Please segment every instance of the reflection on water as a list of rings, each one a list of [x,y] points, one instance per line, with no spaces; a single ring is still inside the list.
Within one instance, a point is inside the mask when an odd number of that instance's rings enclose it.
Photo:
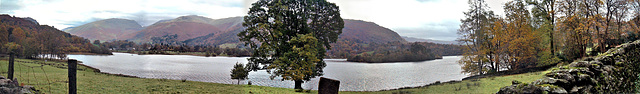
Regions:
[[[236,62],[241,63],[247,63],[246,57],[208,57],[181,55],[141,55],[122,53],[114,53],[114,55],[107,56],[87,55],[69,55],[69,59],[76,59],[83,62],[83,64],[97,68],[103,72],[136,76],[146,78],[154,78],[175,79],[179,80],[184,79],[195,81],[209,82],[231,84],[235,84],[236,80],[230,79],[230,72]],[[460,65],[455,62],[461,58],[460,56],[444,56],[443,59],[419,62],[397,63],[374,63],[376,64],[364,63],[348,62],[344,59],[325,59],[327,65],[324,69],[324,77],[340,80],[340,91],[372,91],[405,87],[412,86],[420,86],[438,81],[460,80],[467,76],[461,73]],[[253,85],[277,87],[293,88],[294,81],[282,81],[277,78],[273,80],[269,79],[270,74],[265,71],[258,71],[256,72],[250,72],[249,79],[241,82],[246,84],[247,81],[251,81]],[[317,89],[318,81],[319,77],[303,83],[303,88],[308,89],[310,88]]]

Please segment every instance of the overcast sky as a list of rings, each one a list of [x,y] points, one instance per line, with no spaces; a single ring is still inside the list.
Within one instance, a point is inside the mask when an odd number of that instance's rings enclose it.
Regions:
[[[240,16],[246,15],[247,7],[256,0],[0,0],[0,14],[7,14],[19,17],[31,17],[37,20],[40,24],[53,26],[60,29],[82,25],[93,21],[111,18],[122,18],[134,20],[145,26],[150,25],[158,20],[171,19],[181,16],[190,15],[199,15],[215,19]],[[446,40],[453,41],[459,36],[456,33],[459,27],[460,21],[464,16],[462,12],[469,8],[466,0],[327,0],[336,4],[340,7],[341,15],[344,19],[355,19],[374,22],[384,27],[392,29],[402,36],[414,37],[427,39]],[[486,0],[490,8],[498,14],[502,14],[502,6],[506,0]]]

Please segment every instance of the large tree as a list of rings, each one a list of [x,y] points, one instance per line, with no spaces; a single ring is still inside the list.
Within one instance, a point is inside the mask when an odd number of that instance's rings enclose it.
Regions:
[[[260,0],[252,4],[247,16],[245,16],[243,26],[247,28],[238,34],[241,41],[247,46],[254,50],[253,54],[248,60],[249,62],[246,67],[253,71],[260,70],[266,70],[273,75],[269,78],[281,77],[284,80],[291,80],[295,81],[295,89],[302,89],[301,85],[303,81],[323,75],[323,68],[326,66],[323,60],[326,50],[332,48],[329,44],[337,41],[338,35],[342,33],[341,29],[345,26],[343,20],[340,16],[339,9],[334,3],[330,3],[324,0]]]
[[[555,56],[556,50],[557,49],[555,45],[556,43],[554,36],[554,32],[556,32],[556,18],[557,20],[556,14],[558,13],[557,9],[558,9],[556,2],[559,2],[555,0],[527,0],[528,4],[533,6],[532,10],[531,10],[534,23],[535,27],[542,31],[544,31],[548,32],[549,42],[548,40],[549,46],[549,50],[551,54],[551,55]]]
[[[492,64],[490,59],[489,53],[493,53],[487,49],[491,48],[489,41],[488,31],[487,24],[489,20],[490,16],[493,16],[493,12],[489,10],[487,5],[484,0],[469,0],[468,4],[470,8],[468,11],[464,12],[465,18],[461,19],[461,23],[460,27],[457,32],[461,37],[457,41],[462,43],[466,45],[466,47],[463,47],[464,53],[462,59],[457,62],[463,65],[463,73],[480,74],[486,73],[487,70],[484,65],[487,64]]]

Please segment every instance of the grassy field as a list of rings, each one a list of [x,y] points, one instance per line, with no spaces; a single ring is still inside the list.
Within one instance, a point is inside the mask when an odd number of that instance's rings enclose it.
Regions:
[[[274,94],[296,94],[293,89],[261,86],[243,85],[236,85],[188,81],[183,82],[180,80],[154,79],[135,78],[118,76],[109,74],[98,73],[91,69],[80,65],[77,73],[78,79],[78,93],[141,93],[197,93],[195,94],[209,93],[236,94],[241,93]],[[339,93],[350,94],[375,93],[385,94],[398,93],[416,93],[420,94],[425,93],[461,93],[465,94],[470,93],[494,93],[498,91],[500,87],[510,85],[512,80],[517,80],[523,82],[530,82],[543,77],[542,75],[548,71],[538,72],[504,76],[485,78],[476,81],[468,80],[455,83],[447,83],[418,88],[385,91],[367,92],[352,92],[348,91]],[[20,61],[32,62],[28,63],[16,62],[14,77],[18,78],[20,83],[34,86],[43,93],[50,93],[54,94],[67,93],[67,74],[66,63],[56,62],[46,62],[39,60],[16,59]],[[8,63],[7,58],[0,60],[0,74],[5,77]],[[317,93],[317,91],[311,91],[303,93]]]
[[[289,94],[296,93],[293,89],[245,85],[234,85],[213,83],[189,81],[182,82],[181,80],[153,79],[134,78],[118,76],[93,72],[90,68],[80,66],[77,75],[78,93],[82,94],[99,93],[114,93],[118,94],[137,93],[178,93],[201,94],[220,93],[225,94],[234,93],[232,94],[243,93],[254,93],[263,94],[267,93],[272,94],[274,93],[279,94]],[[68,93],[67,75],[67,71],[65,63],[48,61],[48,65],[40,66],[43,64],[23,63],[16,62],[14,76],[18,78],[20,83],[24,83],[26,85],[31,85],[35,87],[43,93],[60,94]],[[3,58],[0,62],[1,75],[6,77],[8,61]],[[23,61],[41,63],[45,61],[34,60],[18,59],[16,60]],[[310,93],[315,93],[315,91],[311,91]]]
[[[524,83],[528,83],[534,81],[538,79],[543,78],[543,74],[550,72],[551,71],[543,71],[539,72],[535,72],[522,74],[502,76],[494,77],[484,78],[477,80],[465,80],[460,82],[452,83],[445,83],[437,85],[433,85],[426,87],[415,88],[409,89],[393,90],[387,91],[365,92],[340,92],[346,94],[358,94],[362,93],[385,94],[404,94],[408,93],[415,94],[470,94],[491,94],[495,93],[502,87],[506,86],[511,85],[511,81],[516,80],[520,81]]]

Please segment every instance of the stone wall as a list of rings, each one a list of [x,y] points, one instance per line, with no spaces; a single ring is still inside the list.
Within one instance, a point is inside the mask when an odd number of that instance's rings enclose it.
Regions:
[[[14,80],[11,80],[6,78],[2,76],[0,76],[0,94],[16,94],[33,93],[30,91],[35,91],[35,88],[33,86],[29,86],[27,85],[21,86],[19,85],[17,80],[14,77]]]
[[[567,65],[551,69],[552,71],[546,74],[544,78],[530,83],[521,83],[517,81],[513,81],[511,86],[507,86],[500,89],[499,94],[528,93],[587,93],[637,93],[637,86],[640,84],[638,80],[640,69],[640,40],[623,44],[618,47],[611,49],[605,53],[598,56],[583,58],[585,59],[575,61]]]

